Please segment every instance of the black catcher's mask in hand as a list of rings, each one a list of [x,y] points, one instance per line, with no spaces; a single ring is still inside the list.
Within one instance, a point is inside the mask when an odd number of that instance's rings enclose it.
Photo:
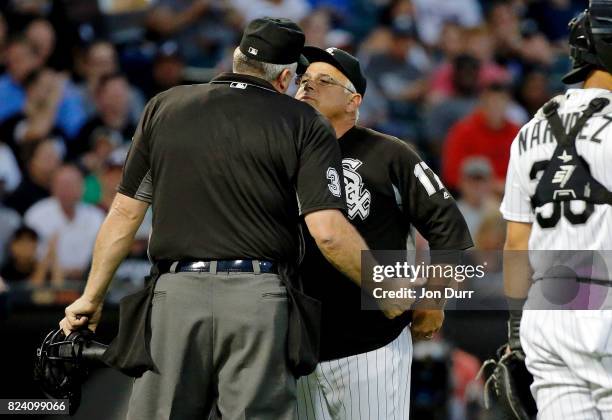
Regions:
[[[72,416],[77,410],[80,404],[81,394],[81,386],[87,378],[91,367],[102,366],[101,357],[106,350],[107,346],[94,340],[95,336],[93,332],[88,329],[72,332],[67,338],[60,328],[48,333],[41,345],[37,348],[34,372],[35,380],[48,397],[56,399],[69,399],[69,412]]]

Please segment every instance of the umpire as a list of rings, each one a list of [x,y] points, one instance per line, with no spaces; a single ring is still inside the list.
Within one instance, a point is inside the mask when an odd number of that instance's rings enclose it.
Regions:
[[[118,339],[128,341],[117,354],[124,362],[135,354],[152,361],[135,380],[127,417],[133,419],[178,419],[203,418],[213,409],[221,419],[296,419],[295,380],[288,363],[287,350],[289,305],[287,292],[278,271],[297,260],[301,242],[299,229],[300,215],[325,256],[355,282],[359,283],[360,250],[368,247],[343,215],[344,207],[340,151],[330,125],[311,106],[284,95],[295,73],[304,43],[304,33],[289,20],[264,18],[251,21],[233,58],[234,73],[221,74],[208,84],[177,87],[158,95],[148,103],[134,137],[117,196],[96,240],[92,269],[83,296],[68,307],[60,326],[67,332],[86,326],[95,331],[100,316],[103,299],[117,266],[125,255],[150,203],[153,208],[153,230],[148,251],[155,264],[153,279],[159,275],[154,290],[149,318],[134,318],[142,328],[124,331],[122,318]],[[145,352],[134,337],[151,337]]]

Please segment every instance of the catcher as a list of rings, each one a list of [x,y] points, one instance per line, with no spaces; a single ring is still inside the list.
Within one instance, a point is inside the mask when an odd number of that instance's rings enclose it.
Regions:
[[[504,285],[510,308],[509,333],[509,355],[504,357],[493,380],[514,418],[522,419],[531,414],[526,406],[521,409],[515,397],[506,398],[505,393],[523,392],[523,388],[507,374],[520,364],[524,350],[526,367],[534,378],[530,388],[537,405],[539,419],[611,419],[612,412],[612,307],[610,274],[606,270],[584,274],[572,267],[571,261],[586,250],[612,250],[612,174],[609,163],[612,158],[612,93],[612,0],[592,0],[589,8],[570,23],[570,48],[574,69],[562,79],[567,84],[583,83],[583,89],[572,89],[550,101],[522,129],[512,145],[504,198],[500,209],[504,217],[508,221],[504,263]],[[556,259],[563,263],[549,265]],[[525,250],[530,253],[528,262]]]

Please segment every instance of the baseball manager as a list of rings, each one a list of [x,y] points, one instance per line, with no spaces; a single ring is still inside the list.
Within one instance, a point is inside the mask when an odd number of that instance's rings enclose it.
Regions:
[[[298,80],[299,88],[296,97],[317,109],[331,121],[341,149],[348,217],[373,250],[415,249],[415,227],[427,239],[432,250],[461,250],[473,246],[466,224],[454,200],[435,174],[406,142],[357,125],[359,107],[366,90],[366,80],[358,60],[341,49],[306,47],[303,52],[311,64]],[[408,419],[410,395],[410,368],[412,356],[412,338],[429,339],[440,329],[443,321],[443,310],[414,310],[410,331],[411,312],[390,320],[380,312],[361,309],[361,290],[347,279],[324,259],[312,240],[307,237],[307,249],[302,270],[307,291],[323,302],[321,346],[321,361],[314,372],[298,382],[298,413],[300,420]]]

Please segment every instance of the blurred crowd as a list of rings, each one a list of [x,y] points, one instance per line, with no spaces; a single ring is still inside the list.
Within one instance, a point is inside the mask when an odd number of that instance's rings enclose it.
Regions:
[[[519,128],[553,95],[563,90],[558,77],[568,69],[567,22],[588,5],[586,0],[133,0],[7,0],[0,3],[0,276],[10,283],[61,285],[66,280],[81,281],[87,274],[96,233],[113,198],[127,150],[144,104],[154,95],[175,85],[204,82],[219,72],[231,70],[231,54],[247,21],[260,16],[287,17],[301,23],[309,45],[344,48],[359,57],[369,81],[359,123],[398,137],[413,144],[457,198],[479,249],[501,249],[504,239],[504,226],[497,210],[504,183],[510,145]],[[151,217],[147,217],[123,271],[126,277],[136,278],[147,272],[146,249]]]

